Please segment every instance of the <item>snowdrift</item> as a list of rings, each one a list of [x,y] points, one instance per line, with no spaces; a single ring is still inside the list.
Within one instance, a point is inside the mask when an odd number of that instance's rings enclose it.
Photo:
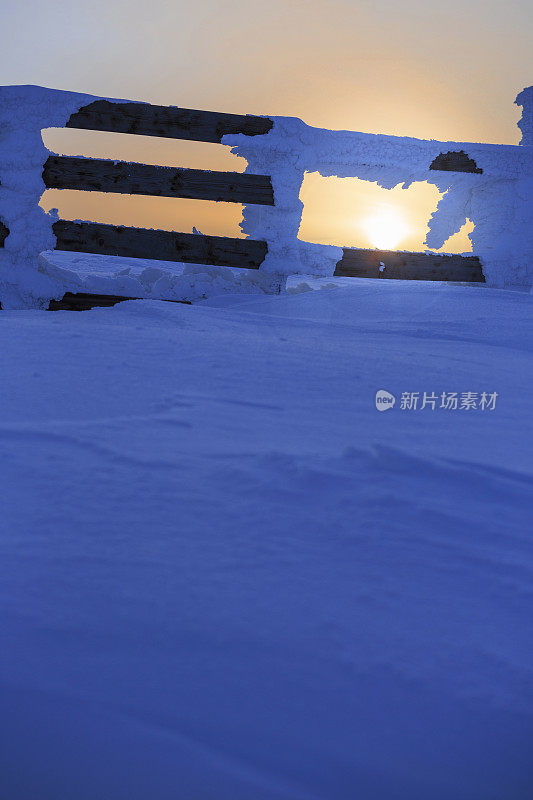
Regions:
[[[9,311],[0,314],[3,387],[0,443],[3,536],[1,557],[3,746],[0,753],[3,794],[11,800],[197,798],[204,800],[449,800],[530,799],[532,786],[533,680],[531,611],[533,595],[531,413],[532,297],[525,293],[412,282],[329,281],[330,288],[305,292],[301,281],[282,297],[227,295],[191,306],[140,300],[84,313]],[[494,410],[401,409],[402,392],[498,392]],[[380,414],[373,400],[381,388],[398,397],[395,407]]]

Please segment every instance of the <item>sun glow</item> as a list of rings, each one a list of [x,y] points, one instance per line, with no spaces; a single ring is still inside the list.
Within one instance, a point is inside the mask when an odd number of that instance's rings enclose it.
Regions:
[[[400,212],[392,208],[383,208],[374,215],[365,220],[363,224],[364,229],[373,246],[378,249],[389,250],[396,249],[409,233],[409,229]]]

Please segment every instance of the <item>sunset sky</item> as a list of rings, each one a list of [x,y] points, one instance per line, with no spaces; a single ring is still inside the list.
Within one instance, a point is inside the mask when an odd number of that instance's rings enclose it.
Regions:
[[[449,0],[445,3],[385,0],[350,2],[346,0],[269,0],[212,0],[194,3],[136,0],[19,2],[4,0],[2,7],[2,44],[0,56],[3,84],[32,84],[157,103],[231,112],[297,116],[315,126],[430,138],[517,144],[520,138],[516,124],[521,112],[512,102],[520,89],[533,83],[533,14],[530,0]],[[421,249],[427,219],[439,196],[433,186],[421,185],[399,195],[353,180],[330,182],[309,175],[302,191],[305,207],[301,237],[344,244],[370,246],[359,223],[372,204],[404,207],[409,232],[402,246]],[[91,208],[94,217],[136,225],[190,229],[192,218],[203,232],[235,234],[241,208],[220,204],[207,210],[204,202],[134,198],[71,197],[68,201],[71,217]],[[90,155],[218,169],[235,169],[233,158],[220,146],[152,140],[102,134],[93,137],[83,134],[83,151]],[[48,143],[63,152],[79,151],[81,141],[68,132],[59,148],[52,133]],[[53,196],[45,201],[62,209],[65,201]]]

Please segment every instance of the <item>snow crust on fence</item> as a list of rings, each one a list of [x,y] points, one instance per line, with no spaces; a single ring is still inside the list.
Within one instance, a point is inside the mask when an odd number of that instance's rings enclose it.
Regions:
[[[51,279],[37,269],[39,252],[55,247],[55,238],[51,225],[55,218],[38,206],[45,188],[42,178],[43,165],[49,154],[43,143],[41,130],[50,127],[63,127],[73,112],[95,99],[89,95],[43,88],[36,86],[0,86],[0,219],[10,230],[0,251],[0,298],[3,308],[46,307],[50,299],[57,296],[57,290]]]
[[[46,187],[42,179],[43,166],[49,154],[42,141],[42,128],[64,127],[70,116],[81,107],[99,99],[109,99],[115,102],[131,102],[123,99],[106,98],[33,86],[0,86],[0,219],[10,230],[0,254],[0,299],[3,308],[47,308],[51,299],[60,299],[67,292],[88,292],[125,295],[144,298],[194,300],[225,292],[240,293],[275,293],[280,291],[280,277],[267,272],[194,264],[158,262],[141,259],[121,259],[111,256],[98,258],[83,254],[52,252],[57,240],[51,227],[58,214],[45,212],[38,204]]]
[[[533,86],[526,88],[520,92],[515,101],[516,104],[522,107],[522,115],[521,120],[517,123],[522,133],[521,145],[533,146]]]
[[[271,174],[275,200],[275,207],[246,207],[241,225],[244,232],[254,238],[267,238],[269,250],[262,269],[297,274],[331,275],[342,254],[341,248],[326,247],[297,240],[302,208],[299,190],[305,172],[318,172],[321,176],[354,177],[373,182],[389,190],[400,184],[407,189],[414,181],[426,181],[438,187],[442,197],[430,220],[426,246],[438,249],[470,218],[476,227],[470,236],[475,254],[480,257],[487,283],[497,287],[530,286],[533,282],[533,148],[528,146],[531,142],[532,89],[525,89],[515,101],[524,106],[522,146],[427,140],[413,138],[313,128],[296,118],[274,117],[273,129],[266,136],[225,135],[222,143],[232,145],[234,153],[247,159],[249,173]],[[429,170],[430,165],[439,154],[462,150],[474,159],[482,174]]]
[[[427,181],[436,185],[443,195],[430,222],[426,245],[437,249],[470,218],[476,224],[471,237],[474,252],[480,257],[488,285],[500,287],[530,287],[533,282],[533,87],[523,90],[515,101],[523,107],[521,146],[449,142],[312,128],[298,118],[272,117],[275,126],[265,136],[225,135],[222,142],[248,161],[247,172],[271,175],[276,206],[245,206],[241,228],[245,234],[268,242],[268,255],[255,276],[244,270],[240,277],[224,268],[211,268],[200,265],[182,265],[179,281],[167,275],[168,290],[179,300],[191,298],[190,280],[197,280],[200,297],[212,291],[253,291],[277,291],[287,275],[295,274],[331,276],[342,255],[342,248],[301,241],[298,237],[303,206],[299,194],[305,172],[316,172],[324,176],[353,177],[375,182],[387,189],[400,184],[407,188],[413,181]],[[33,86],[0,87],[0,220],[10,231],[0,251],[0,299],[4,308],[46,308],[51,298],[60,298],[77,279],[64,275],[64,281],[38,255],[55,247],[52,224],[57,216],[38,207],[44,189],[42,169],[49,152],[43,144],[41,130],[50,127],[63,127],[72,113],[100,97]],[[464,150],[484,172],[477,174],[429,170],[429,166],[440,153]],[[131,272],[137,282],[140,271]],[[186,295],[178,298],[182,287]]]
[[[54,297],[61,297],[67,292],[76,293],[111,294],[141,299],[194,301],[226,293],[251,295],[278,294],[281,289],[279,277],[270,273],[246,269],[144,259],[49,250],[41,253],[38,259],[38,272],[53,282]]]

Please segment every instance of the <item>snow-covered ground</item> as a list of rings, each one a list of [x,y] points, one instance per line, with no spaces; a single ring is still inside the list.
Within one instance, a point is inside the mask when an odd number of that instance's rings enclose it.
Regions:
[[[6,311],[0,314],[2,378],[0,430],[2,662],[2,798],[13,800],[529,800],[533,795],[533,650],[532,435],[533,297],[529,294],[435,283],[327,280],[337,287],[268,297],[229,295],[190,306],[146,300],[85,312]],[[494,409],[439,409],[441,392],[498,393]],[[402,392],[436,393],[436,408],[401,409]],[[379,413],[373,398],[381,388],[397,396],[395,407]]]

